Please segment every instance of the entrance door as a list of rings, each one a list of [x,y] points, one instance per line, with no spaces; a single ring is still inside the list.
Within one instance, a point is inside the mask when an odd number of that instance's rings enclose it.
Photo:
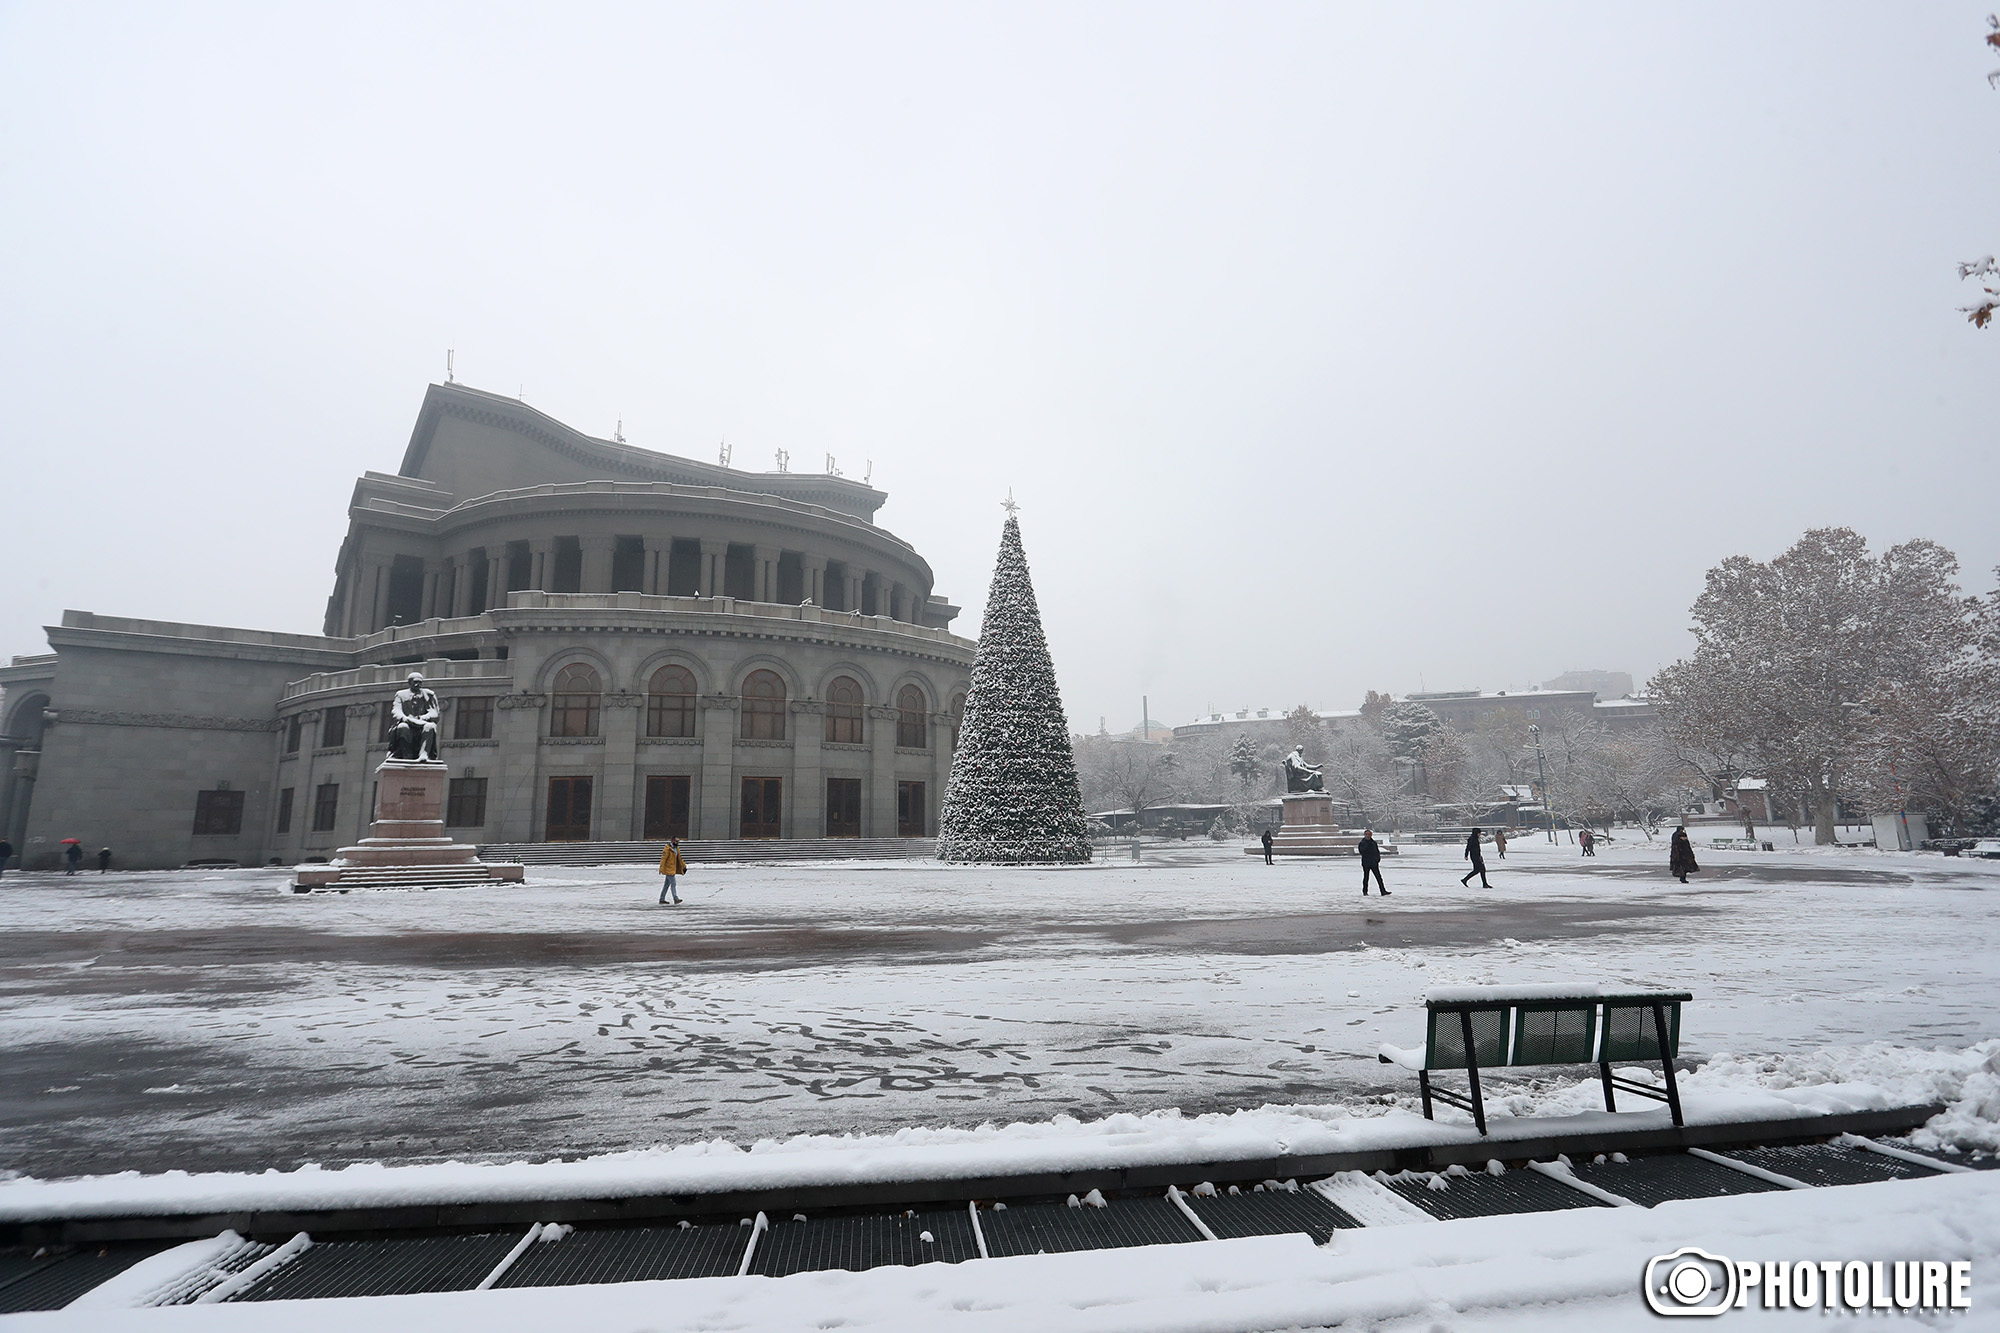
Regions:
[[[739,837],[746,839],[773,839],[781,837],[782,780],[775,778],[745,778],[742,782],[742,798]]]
[[[926,819],[925,786],[924,782],[898,782],[898,837],[924,837]]]
[[[593,779],[589,777],[556,777],[549,780],[545,833],[546,840],[552,842],[589,841],[591,834],[591,823]]]
[[[861,833],[861,780],[852,778],[829,778],[827,782],[827,797],[825,837],[859,837]]]
[[[668,838],[687,838],[689,833],[690,792],[691,780],[686,776],[651,776],[646,779],[643,837],[649,840],[664,840]]]

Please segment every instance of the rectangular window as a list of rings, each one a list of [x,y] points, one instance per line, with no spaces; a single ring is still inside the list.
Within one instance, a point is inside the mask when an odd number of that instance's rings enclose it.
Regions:
[[[445,823],[449,827],[482,827],[484,823],[487,778],[451,778],[449,785]]]
[[[312,828],[314,832],[327,832],[335,829],[338,804],[339,788],[338,783],[326,782],[316,788]]]
[[[288,720],[286,727],[286,754],[296,754],[301,749],[303,720],[301,716],[295,715]]]
[[[825,831],[827,837],[861,837],[861,780],[857,778],[829,778],[827,782],[827,797]]]
[[[663,840],[670,837],[685,838],[689,836],[691,778],[687,776],[649,776],[646,780],[643,836],[649,840]]]
[[[276,833],[287,834],[290,830],[292,819],[295,789],[288,787],[280,790],[277,816]]]
[[[239,790],[218,789],[198,792],[193,831],[196,836],[234,836],[240,834],[245,793]]]
[[[495,699],[491,696],[461,697],[455,701],[454,738],[483,740],[492,738]]]
[[[898,782],[898,837],[921,837],[925,835],[926,817],[925,782]]]
[[[344,746],[347,720],[347,710],[345,705],[333,705],[324,710],[322,717],[320,745],[325,748],[336,748]]]

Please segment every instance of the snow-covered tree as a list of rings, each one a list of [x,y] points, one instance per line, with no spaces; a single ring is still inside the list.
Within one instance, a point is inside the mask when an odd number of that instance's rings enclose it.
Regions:
[[[1257,743],[1246,733],[1237,737],[1231,749],[1227,762],[1230,771],[1239,784],[1245,796],[1256,794],[1261,778],[1270,770],[1263,759]]]
[[[1964,656],[1974,608],[1957,594],[1955,556],[1933,543],[1918,538],[1873,557],[1862,537],[1847,528],[1810,530],[1792,548],[1766,564],[1736,555],[1708,573],[1704,591],[1693,607],[1696,652],[1660,671],[1650,686],[1668,736],[1692,740],[1711,762],[1725,760],[1811,802],[1819,843],[1833,842],[1838,799],[1863,792],[1879,728],[1874,701],[1923,691],[1938,662]]]
[[[1072,744],[1015,517],[1007,518],[987,599],[960,735],[940,815],[937,856],[944,861],[1021,864],[1086,862],[1091,854]]]
[[[1990,254],[1974,261],[1958,264],[1960,280],[1974,279],[1981,288],[1982,294],[1973,304],[1960,309],[1977,328],[1987,328],[2000,304],[2000,264]],[[1989,30],[1984,40],[1990,48],[2000,49],[2000,16],[1988,15]],[[2000,86],[2000,70],[1994,70],[1987,75],[1990,86]]]

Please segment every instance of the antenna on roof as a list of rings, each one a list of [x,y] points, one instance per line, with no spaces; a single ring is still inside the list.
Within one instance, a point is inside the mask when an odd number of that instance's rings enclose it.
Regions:
[[[454,366],[454,351],[451,349],[447,349],[447,369],[446,384],[455,383]]]
[[[828,476],[838,477],[843,475],[838,468],[834,454],[827,453],[825,457],[825,470]]]
[[[730,466],[732,454],[731,448],[724,439],[719,448],[719,465],[723,467]]]
[[[620,443],[625,443],[625,438],[622,433],[622,418],[619,418],[614,429],[614,441]]]
[[[864,477],[864,485],[872,484],[872,458],[867,461],[867,468]]]
[[[789,452],[781,448],[776,451],[777,471],[782,472],[789,472]]]

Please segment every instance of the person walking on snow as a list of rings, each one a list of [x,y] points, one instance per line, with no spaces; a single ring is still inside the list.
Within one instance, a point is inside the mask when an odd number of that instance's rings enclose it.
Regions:
[[[1494,842],[1497,854],[1501,860],[1505,858],[1507,845],[1506,830],[1502,828],[1497,828],[1494,837]]]
[[[106,873],[112,858],[112,850],[105,846],[97,854],[97,862],[99,874]]]
[[[1372,834],[1372,829],[1365,829],[1364,834],[1357,846],[1362,868],[1362,896],[1368,896],[1369,877],[1372,873],[1382,896],[1390,896],[1380,872],[1381,849]]]
[[[1685,825],[1676,826],[1670,842],[1670,873],[1686,885],[1688,873],[1699,871]]]
[[[71,876],[76,875],[83,856],[80,844],[72,841],[65,848],[64,854],[66,863],[65,876]]]
[[[1594,857],[1595,837],[1591,830],[1586,827],[1580,831],[1580,841],[1582,849],[1581,855],[1587,857]]]
[[[1471,830],[1464,848],[1463,857],[1471,861],[1472,867],[1461,880],[1462,887],[1476,874],[1481,878],[1483,888],[1490,888],[1481,847],[1481,830],[1476,826]]]
[[[683,902],[677,892],[676,877],[687,873],[687,865],[679,849],[678,838],[670,838],[663,852],[659,868],[664,880],[658,902],[663,905],[667,903],[670,895],[675,906]]]
[[[1273,835],[1270,829],[1266,828],[1263,832],[1261,838],[1265,859],[1267,865],[1273,864]]]

